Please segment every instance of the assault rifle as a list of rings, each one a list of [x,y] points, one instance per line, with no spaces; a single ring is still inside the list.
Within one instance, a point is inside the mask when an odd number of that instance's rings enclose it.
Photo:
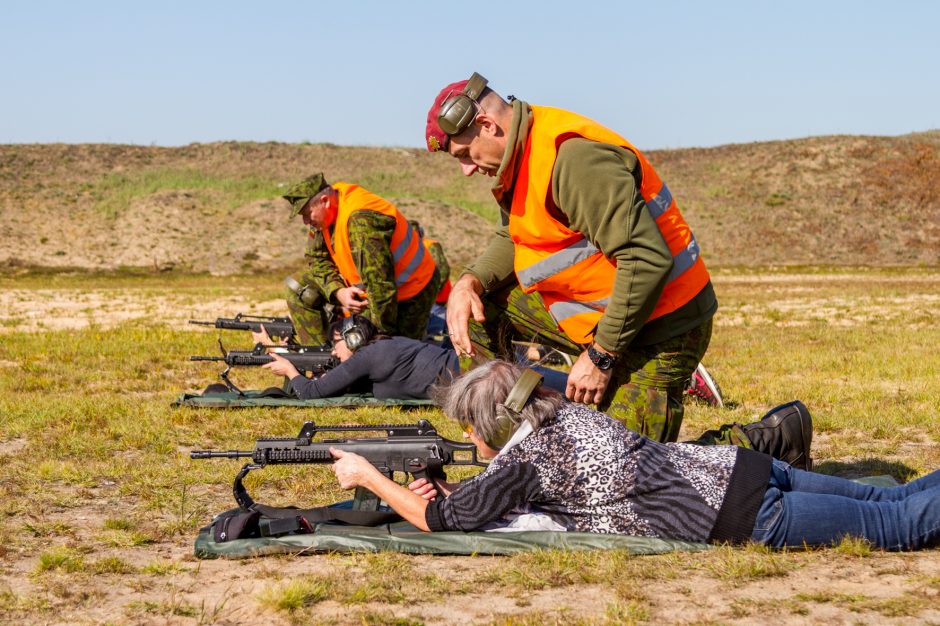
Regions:
[[[395,472],[410,474],[415,478],[446,478],[442,467],[449,465],[487,465],[477,459],[477,446],[468,442],[458,442],[441,437],[429,420],[422,419],[413,424],[354,425],[317,426],[311,421],[305,422],[296,438],[266,438],[257,440],[253,451],[225,451],[195,450],[190,452],[190,459],[229,458],[250,458],[237,475],[233,485],[233,492],[236,502],[246,511],[255,504],[242,483],[245,476],[252,470],[279,464],[331,464],[334,460],[329,451],[330,447],[361,455],[392,480]],[[366,438],[330,438],[314,441],[314,437],[323,432],[353,432],[358,431],[385,431],[388,437]],[[377,496],[360,487],[356,492],[353,508],[359,510],[376,510],[379,503]]]
[[[190,361],[203,361],[224,362],[228,367],[219,375],[230,391],[243,395],[242,391],[232,383],[229,377],[229,373],[233,367],[254,366],[260,366],[271,362],[275,359],[266,351],[272,347],[277,354],[292,363],[301,374],[321,375],[337,366],[340,362],[331,354],[332,350],[328,345],[310,346],[295,345],[279,346],[266,346],[259,343],[251,350],[246,351],[226,350],[219,339],[219,345],[223,356],[191,356]]]
[[[292,341],[295,335],[295,330],[290,317],[272,317],[248,315],[240,313],[233,318],[217,318],[214,322],[206,321],[189,320],[190,324],[213,326],[218,329],[235,330],[250,330],[254,332],[260,332],[263,326],[269,336]]]

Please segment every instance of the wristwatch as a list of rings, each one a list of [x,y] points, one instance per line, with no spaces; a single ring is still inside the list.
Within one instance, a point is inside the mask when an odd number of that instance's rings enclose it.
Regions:
[[[616,361],[616,357],[617,356],[596,350],[593,344],[590,344],[587,349],[587,354],[594,365],[601,370],[610,370],[614,365]]]

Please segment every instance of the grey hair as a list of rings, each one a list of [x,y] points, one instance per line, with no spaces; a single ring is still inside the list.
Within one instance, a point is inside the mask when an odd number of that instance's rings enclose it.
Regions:
[[[504,402],[523,371],[522,367],[505,361],[494,360],[474,369],[446,384],[439,384],[432,388],[431,396],[447,416],[458,421],[462,427],[471,426],[479,437],[489,442],[499,430],[497,423],[497,405]],[[562,395],[552,389],[540,387],[521,410],[521,417],[537,430],[545,421],[553,417],[563,402]]]

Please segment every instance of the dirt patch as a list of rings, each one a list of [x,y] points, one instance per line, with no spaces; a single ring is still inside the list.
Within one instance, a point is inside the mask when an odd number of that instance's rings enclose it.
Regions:
[[[200,328],[187,323],[190,319],[210,321],[219,316],[233,316],[238,312],[273,316],[286,314],[286,306],[283,300],[257,302],[251,301],[250,312],[246,306],[246,300],[235,296],[205,300],[195,300],[190,296],[167,291],[159,294],[138,290],[115,289],[111,290],[28,290],[10,289],[0,292],[0,332],[34,332],[44,330],[63,330],[87,328],[92,325],[106,329],[128,321],[147,318],[157,320],[174,328],[192,330]]]
[[[17,438],[5,441],[0,441],[0,456],[14,455],[23,450],[28,446],[28,440],[24,438]]]

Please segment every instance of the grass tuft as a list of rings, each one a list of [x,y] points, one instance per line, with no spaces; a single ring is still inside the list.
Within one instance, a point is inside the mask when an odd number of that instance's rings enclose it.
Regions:
[[[332,591],[331,585],[328,581],[320,579],[303,579],[291,581],[282,585],[274,585],[266,587],[258,596],[258,601],[263,606],[278,611],[292,613],[300,609],[311,606],[329,598]]]
[[[131,173],[107,174],[90,189],[96,211],[110,218],[116,217],[131,204],[134,199],[165,191],[176,191],[190,195],[201,204],[212,204],[215,210],[227,210],[252,201],[278,196],[277,183],[265,178],[253,176],[231,178],[210,174],[197,169],[160,168],[151,170],[142,170]]]
[[[873,549],[871,542],[862,538],[850,536],[846,535],[834,548],[837,553],[849,556],[864,558],[872,555]]]
[[[135,573],[138,569],[118,557],[105,557],[94,562],[88,566],[89,570],[97,574],[128,574]]]
[[[65,547],[55,547],[40,554],[39,561],[36,569],[37,573],[56,571],[71,573],[85,571],[85,563],[83,557],[73,550]]]
[[[190,568],[185,567],[178,562],[172,561],[154,561],[143,567],[140,571],[145,574],[150,574],[160,576],[165,576],[173,574],[177,574],[182,572],[189,571]]]
[[[762,545],[751,544],[743,548],[723,546],[715,550],[705,567],[719,578],[729,583],[736,584],[757,579],[785,576],[795,565],[786,559],[785,553]]]

